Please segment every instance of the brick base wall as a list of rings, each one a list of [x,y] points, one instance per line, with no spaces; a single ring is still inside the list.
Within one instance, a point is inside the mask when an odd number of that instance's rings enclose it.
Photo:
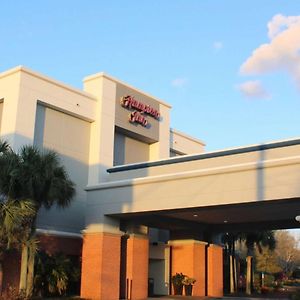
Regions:
[[[148,295],[148,278],[149,256],[149,242],[147,238],[137,236],[133,235],[127,241],[127,279],[130,284],[129,291],[130,299],[135,300],[146,299]]]
[[[119,300],[120,268],[120,258],[121,236],[107,233],[93,233],[91,234],[85,234],[83,243],[82,264],[81,289],[81,297],[86,299],[109,300]]]
[[[82,239],[78,238],[65,237],[61,237],[50,235],[38,235],[39,243],[38,245],[39,249],[43,250],[47,252],[47,254],[52,254],[56,253],[61,252],[67,255],[81,255],[82,249]]]
[[[182,273],[188,276],[196,279],[196,283],[193,287],[193,296],[205,296],[205,280],[206,282],[205,273],[205,247],[206,243],[201,242],[193,240],[187,240],[185,241],[174,241],[170,243],[172,246],[172,258],[171,265],[172,275],[175,275],[175,273]],[[173,285],[172,288],[173,291]]]
[[[222,297],[223,295],[223,251],[222,247],[215,245],[210,245],[208,249],[208,296],[211,297]]]
[[[61,252],[67,255],[76,255],[81,256],[82,246],[82,239],[78,238],[61,237],[48,235],[38,235],[39,244],[38,245],[39,249],[45,251],[49,254],[53,254],[59,252]],[[7,289],[11,287],[18,292],[19,286],[20,271],[21,261],[21,255],[16,251],[11,251],[5,254],[3,268],[3,292],[2,294],[6,293]]]

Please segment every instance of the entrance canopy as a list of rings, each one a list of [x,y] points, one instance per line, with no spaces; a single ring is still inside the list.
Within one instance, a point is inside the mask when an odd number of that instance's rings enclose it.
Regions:
[[[251,203],[200,207],[167,210],[143,212],[116,214],[109,215],[122,220],[120,222],[138,224],[158,228],[177,231],[178,230],[208,230],[215,233],[222,232],[226,232],[264,230],[300,228],[300,223],[295,220],[295,216],[300,215],[300,199],[290,199]]]
[[[108,182],[87,188],[88,194],[87,229],[92,231],[101,226],[112,225],[112,219],[172,230],[184,230],[192,228],[202,230],[208,229],[215,232],[250,230],[296,228],[300,225],[295,221],[295,217],[300,214],[300,138],[279,142],[220,151],[195,155],[190,155],[151,162],[128,165],[113,168],[109,170]]]

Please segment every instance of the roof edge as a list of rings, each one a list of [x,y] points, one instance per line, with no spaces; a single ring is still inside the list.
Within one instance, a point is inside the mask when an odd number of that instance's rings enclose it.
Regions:
[[[68,90],[70,91],[81,95],[95,101],[97,100],[95,96],[91,94],[77,88],[72,87],[72,86],[59,81],[42,74],[38,72],[32,70],[22,65],[20,65],[0,73],[0,79],[11,75],[18,72],[23,72],[35,77],[53,84]]]
[[[127,87],[131,89],[150,98],[152,98],[161,104],[169,108],[173,107],[168,103],[156,97],[137,88],[112,76],[107,74],[103,72],[98,72],[100,73],[97,73],[84,77],[83,82],[87,82],[98,78],[104,78],[126,86]]]
[[[257,144],[246,146],[232,148],[203,153],[186,155],[163,159],[155,161],[137,163],[125,165],[117,166],[107,169],[107,173],[113,173],[132,170],[165,165],[192,161],[211,158],[233,155],[265,150],[296,145],[300,145],[300,137],[296,137],[298,138],[277,141],[261,144]]]

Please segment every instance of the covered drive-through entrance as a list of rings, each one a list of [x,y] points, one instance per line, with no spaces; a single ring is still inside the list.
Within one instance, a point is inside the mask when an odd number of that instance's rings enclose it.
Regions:
[[[209,245],[220,243],[220,237],[226,233],[281,229],[298,228],[300,223],[295,220],[295,215],[300,214],[299,199],[279,200],[260,203],[250,203],[205,207],[133,213],[111,215],[121,221],[121,228],[129,228],[133,226],[137,227],[142,225],[150,228],[148,234],[150,242],[149,245],[149,271],[148,276],[150,280],[148,288],[148,292],[149,296],[156,295],[167,295],[172,294],[171,281],[170,275],[178,272],[182,272],[192,277],[196,275],[202,278],[202,282],[198,282],[198,286],[203,289],[198,293],[205,296],[209,295],[210,282],[208,281],[209,273],[213,271],[208,269],[208,253]],[[121,276],[120,282],[124,289],[121,299],[129,299],[128,291],[130,290],[130,284],[126,277],[126,266]],[[199,275],[190,263],[193,255],[197,255],[197,247],[199,250],[197,267]],[[126,262],[126,256],[121,255],[121,262]],[[176,254],[183,263],[178,263]],[[194,294],[199,291],[194,289]],[[126,240],[130,237],[126,234]]]
[[[160,270],[159,284],[170,294],[170,277],[177,272],[182,272],[197,279],[193,292],[195,296],[214,296],[218,297],[223,295],[223,269],[222,246],[220,242],[220,233],[225,232],[270,229],[296,228],[300,226],[294,219],[300,212],[300,139],[281,142],[170,159],[154,162],[117,167],[109,170],[109,182],[88,188],[88,216],[83,248],[82,297],[97,299],[118,299],[122,297],[129,299],[145,299],[148,294],[148,278],[153,270]],[[152,240],[150,228],[158,228],[168,231],[153,231],[157,241]]]

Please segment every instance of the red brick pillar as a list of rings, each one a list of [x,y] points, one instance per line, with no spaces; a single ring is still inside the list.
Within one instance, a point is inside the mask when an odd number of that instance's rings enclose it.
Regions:
[[[183,273],[183,274],[196,279],[196,282],[193,288],[193,296],[205,296],[205,258],[205,246],[208,243],[194,240],[178,240],[176,241],[172,241],[170,242],[172,254],[171,257],[172,257],[171,264],[172,276],[176,273]]]
[[[210,244],[208,248],[208,255],[207,259],[208,267],[208,296],[211,297],[222,297],[223,295],[223,247],[211,244]]]
[[[149,255],[149,242],[147,237],[140,235],[132,234],[127,241],[127,271],[126,275],[127,281],[127,287],[129,299],[134,300],[142,299],[146,299],[148,295],[148,277]]]
[[[107,233],[85,233],[83,242],[82,265],[81,290],[81,297],[86,299],[109,300],[118,300],[119,298],[120,263],[120,235]]]

